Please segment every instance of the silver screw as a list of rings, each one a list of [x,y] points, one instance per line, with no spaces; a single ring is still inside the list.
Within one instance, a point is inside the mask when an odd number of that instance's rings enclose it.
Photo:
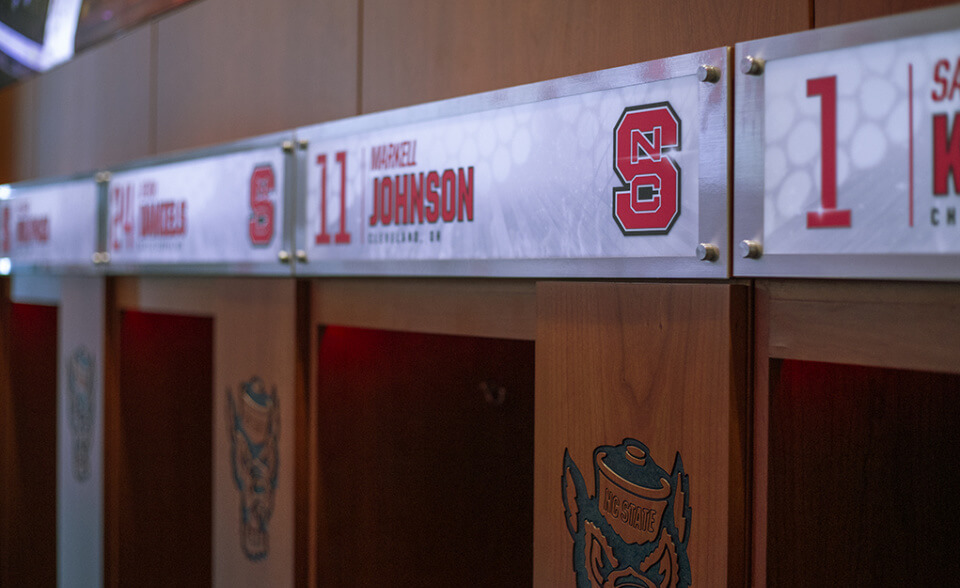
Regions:
[[[289,153],[293,152],[294,148],[294,143],[291,141],[284,141],[282,144],[282,148],[284,152]]]
[[[721,74],[720,69],[714,66],[704,64],[699,66],[697,73],[698,81],[706,83],[716,83],[720,80]]]
[[[278,260],[282,263],[289,263],[290,261],[290,254],[286,250],[282,250],[278,252]]]
[[[106,171],[96,172],[95,179],[95,183],[102,184],[107,183],[111,180],[111,176],[110,172]]]
[[[96,265],[98,265],[101,263],[101,259],[100,254],[99,252],[94,252],[92,255],[92,263]]]
[[[762,256],[762,246],[759,242],[752,240],[742,240],[739,246],[741,257],[748,259],[756,259]]]
[[[700,243],[697,247],[696,253],[699,260],[713,262],[719,260],[719,249],[716,245],[707,243]]]
[[[757,76],[763,74],[765,62],[763,59],[752,56],[744,56],[740,63],[740,72],[746,75],[753,75]]]
[[[309,141],[305,139],[300,139],[298,142],[298,146],[301,150],[305,150],[307,149],[309,145]]]
[[[301,249],[298,249],[295,254],[297,261],[302,263],[306,263],[308,260],[306,251]]]

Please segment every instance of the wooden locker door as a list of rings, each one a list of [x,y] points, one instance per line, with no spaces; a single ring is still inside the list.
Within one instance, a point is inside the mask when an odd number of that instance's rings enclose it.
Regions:
[[[534,586],[542,587],[618,585],[632,577],[635,585],[686,586],[690,580],[697,586],[743,585],[745,572],[746,356],[747,288],[728,284],[639,284],[546,282],[538,285],[537,307],[534,529]]]

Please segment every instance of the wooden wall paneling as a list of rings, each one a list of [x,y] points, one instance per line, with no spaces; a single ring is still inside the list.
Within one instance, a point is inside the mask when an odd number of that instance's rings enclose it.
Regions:
[[[960,373],[960,294],[954,284],[895,283],[887,282],[771,281],[758,282],[758,288],[767,292],[769,299],[769,356],[774,357],[909,369]]]
[[[161,152],[210,145],[356,114],[358,54],[358,0],[276,0],[267,4],[257,0],[206,0],[184,8],[158,22],[157,103],[157,150]]]
[[[0,183],[7,183],[25,180],[33,177],[33,148],[36,120],[35,91],[37,84],[37,78],[13,84],[0,90],[0,137],[5,138],[0,143]]]
[[[817,28],[898,14],[906,12],[953,4],[955,0],[811,0],[815,26]]]
[[[153,153],[152,138],[152,26],[145,26],[81,54],[74,59],[36,78],[33,154],[32,172],[36,178],[93,171],[147,156]]]
[[[362,109],[364,113],[517,85],[666,57],[809,28],[809,0],[788,0],[774,4],[726,0],[682,0],[674,2],[638,2],[627,0],[600,2],[577,0],[559,3],[550,0],[498,1],[456,0],[439,3],[428,0],[366,0],[363,4],[363,26]]]
[[[445,334],[533,340],[536,332],[536,296],[534,282],[522,280],[381,279],[328,279],[314,282],[313,313],[316,323],[347,326]]]
[[[746,584],[745,558],[748,547],[745,518],[747,443],[746,381],[747,377],[746,287],[728,284],[640,284],[547,282],[538,284],[537,306],[534,531],[534,586],[574,586],[576,561],[585,568],[591,556],[578,551],[566,522],[562,487],[575,488],[574,478],[565,472],[564,457],[566,450],[584,478],[586,497],[598,498],[594,482],[594,450],[599,446],[620,444],[624,438],[633,438],[648,446],[650,457],[670,475],[679,452],[689,483],[686,493],[691,510],[687,550],[694,585],[721,586]],[[577,502],[570,523],[579,534],[591,527],[574,515],[602,508]]]

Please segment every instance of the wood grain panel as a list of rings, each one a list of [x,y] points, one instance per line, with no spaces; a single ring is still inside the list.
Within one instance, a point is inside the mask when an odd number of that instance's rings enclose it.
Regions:
[[[124,36],[82,54],[75,59],[37,78],[35,91],[36,115],[33,125],[34,138],[32,171],[35,178],[92,171],[150,155],[152,151],[151,68],[151,27],[141,27]]]
[[[888,16],[928,8],[953,4],[953,0],[812,0],[815,26],[818,28],[873,18]]]
[[[358,0],[275,0],[269,3],[256,0],[205,0],[159,21],[157,89],[157,149],[162,152],[219,143],[356,114],[358,46]]]
[[[533,466],[533,342],[329,327],[321,330],[317,377],[318,460],[317,579],[318,586],[530,586],[531,577]],[[500,403],[487,401],[482,382],[494,400],[501,386],[505,391]]]
[[[12,304],[10,316],[10,395],[8,408],[11,417],[12,435],[8,436],[11,469],[4,471],[9,511],[10,539],[3,573],[4,585],[55,586],[57,579],[57,512],[56,485],[57,455],[57,307],[27,304]]]
[[[533,340],[536,330],[536,298],[534,282],[515,280],[487,280],[337,279],[314,282],[314,319],[317,323],[417,332]]]
[[[855,283],[813,281],[795,282],[768,281],[758,285],[770,295],[769,355],[773,357],[960,373],[960,293],[954,285],[936,284]]]
[[[746,451],[745,375],[746,371],[746,289],[735,285],[575,283],[547,282],[538,285],[538,324],[536,350],[534,581],[536,587],[574,586],[575,545],[566,525],[561,491],[564,451],[568,451],[587,482],[587,490],[593,497],[593,450],[599,446],[619,444],[623,438],[634,438],[647,445],[655,462],[669,472],[679,451],[688,477],[692,518],[688,549],[694,586],[742,585],[746,582],[744,561],[747,543],[744,520]]]
[[[0,137],[4,138],[0,143],[0,183],[7,183],[25,180],[32,176],[34,129],[36,122],[36,111],[34,102],[37,80],[33,79],[16,83],[0,90]]]
[[[960,459],[952,448],[960,447],[960,403],[956,403],[960,376],[787,360],[771,374],[770,401],[769,528],[768,585],[853,586],[948,586],[960,575],[960,560],[956,556],[957,537],[960,532],[960,511],[955,498],[960,491]]]
[[[752,491],[749,500],[751,517],[750,534],[751,540],[750,567],[750,578],[753,586],[766,586],[767,540],[768,461],[770,429],[769,424],[769,386],[771,363],[768,355],[769,343],[769,292],[765,289],[754,289],[752,306],[753,318],[753,356],[751,362],[753,380],[751,388],[752,412],[751,444],[752,452],[749,461],[751,465],[750,476]]]
[[[809,27],[808,0],[787,0],[775,3],[748,3],[741,0],[684,0],[668,2],[605,1],[576,0],[559,3],[549,0],[511,1],[449,0],[441,3],[427,0],[366,0],[363,5],[363,34],[362,111],[369,112],[538,81],[733,44],[740,41],[803,30]]]

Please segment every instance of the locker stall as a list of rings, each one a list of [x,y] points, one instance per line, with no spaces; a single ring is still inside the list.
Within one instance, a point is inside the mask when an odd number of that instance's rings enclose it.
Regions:
[[[957,112],[957,102],[941,89],[941,79],[960,51],[960,9],[953,7],[739,44],[736,51],[743,70],[737,81],[734,238],[743,253],[734,263],[734,275],[755,278],[752,523],[752,584],[787,585],[799,577],[812,584],[949,584],[959,571],[955,553],[960,511],[950,498],[958,485],[956,452],[960,363],[957,314],[960,253],[952,216],[957,185],[946,186],[952,167],[943,164],[955,150],[942,131]]]
[[[603,554],[578,531],[601,524],[599,489],[594,490],[594,449],[636,438],[651,452],[645,462],[685,481],[677,498],[691,525],[660,553],[666,570],[687,554],[696,579],[711,585],[716,577],[734,584],[743,582],[746,569],[744,465],[747,417],[745,405],[747,288],[741,284],[689,284],[498,280],[324,279],[310,283],[311,390],[310,429],[310,518],[316,534],[309,547],[316,559],[310,585],[368,586],[379,578],[403,579],[428,586],[456,582],[471,585],[575,585],[578,577],[589,579],[587,556],[629,562],[627,551]],[[571,525],[564,513],[579,509],[598,518]],[[579,495],[561,481],[576,476]],[[682,582],[676,567],[663,575]],[[698,356],[694,366],[686,361],[686,350]]]
[[[525,585],[532,581],[534,462],[534,364],[535,302],[532,282],[437,281],[356,279],[310,281],[310,362],[309,447],[310,549],[315,568],[310,582],[321,585],[362,586],[385,580],[427,585]]]
[[[3,308],[4,398],[3,554],[2,583],[14,585],[30,580],[42,585],[84,585],[101,582],[101,552],[103,451],[102,418],[104,291],[102,278],[96,276],[90,257],[97,251],[96,223],[99,190],[92,176],[82,176],[4,186],[0,203],[0,265],[4,275]]]
[[[713,50],[297,129],[300,192],[295,270],[310,306],[301,344],[308,344],[309,400],[303,407],[309,436],[304,467],[307,547],[301,569],[310,585],[365,586],[382,579],[427,585],[602,585],[607,582],[684,586],[696,581],[741,583],[745,573],[746,322],[748,298],[745,284],[727,281],[728,140],[727,50]],[[623,169],[622,184],[596,169],[619,169],[648,157],[632,148],[642,143],[666,168],[649,174]],[[570,278],[647,278],[646,283],[574,282]],[[631,202],[632,190],[652,190],[646,205]],[[581,195],[607,193],[601,201]]]
[[[66,274],[62,276],[18,275],[3,280],[10,285],[4,311],[4,335],[9,364],[9,397],[5,398],[5,451],[4,500],[5,581],[15,585],[29,578],[41,585],[85,585],[102,581],[103,428],[103,323],[104,293],[102,277]]]
[[[296,296],[289,262],[290,218],[290,134],[265,136],[200,151],[130,163],[104,174],[106,237],[100,265],[111,275],[108,333],[112,380],[108,389],[105,518],[105,576],[108,584],[292,585],[294,549],[295,336]]]
[[[814,583],[949,584],[959,565],[950,554],[955,550],[960,512],[951,497],[958,486],[956,455],[960,358],[957,353],[957,288],[951,284],[862,283],[807,281],[800,283],[764,279],[757,288],[754,515],[754,585],[785,583],[800,574]]]
[[[295,289],[291,279],[147,277],[113,277],[116,296],[110,331],[117,360],[117,379],[108,396],[107,434],[112,452],[107,453],[106,546],[108,582],[168,585],[182,582],[221,585],[290,585],[293,581],[294,533],[294,430]]]

